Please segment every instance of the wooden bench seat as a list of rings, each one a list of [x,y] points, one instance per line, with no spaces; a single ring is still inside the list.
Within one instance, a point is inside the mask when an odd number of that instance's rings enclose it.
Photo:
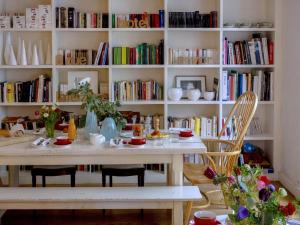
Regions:
[[[179,203],[187,201],[196,201],[201,199],[201,195],[197,186],[167,186],[165,187],[124,187],[102,188],[95,187],[57,188],[24,188],[20,187],[16,188],[0,188],[0,209],[172,209],[176,208],[176,203]]]

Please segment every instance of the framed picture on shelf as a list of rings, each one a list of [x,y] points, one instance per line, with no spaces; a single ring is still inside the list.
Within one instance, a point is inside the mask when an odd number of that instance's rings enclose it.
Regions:
[[[201,93],[201,97],[206,90],[206,76],[204,75],[200,75],[198,76],[176,76],[176,87],[178,88],[182,88],[183,92],[183,94],[182,98],[187,98],[187,90],[195,89],[199,89]]]
[[[90,84],[90,88],[92,89],[94,93],[98,93],[98,71],[68,71],[68,90],[75,89],[79,88],[80,85],[87,82]]]

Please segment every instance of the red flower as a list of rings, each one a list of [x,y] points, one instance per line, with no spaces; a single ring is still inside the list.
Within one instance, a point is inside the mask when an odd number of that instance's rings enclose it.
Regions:
[[[237,169],[236,167],[234,171],[237,176],[241,175],[241,171],[240,168],[237,167]]]
[[[266,176],[259,176],[258,179],[259,180],[263,182],[267,185],[271,184],[271,180]]]
[[[214,179],[216,177],[216,173],[211,167],[207,167],[207,168],[204,172],[204,174],[207,178],[212,179]]]
[[[284,216],[288,217],[286,216],[290,216],[294,214],[296,210],[295,206],[290,202],[289,201],[288,205],[284,206],[280,205],[279,208],[279,209],[284,215]]]

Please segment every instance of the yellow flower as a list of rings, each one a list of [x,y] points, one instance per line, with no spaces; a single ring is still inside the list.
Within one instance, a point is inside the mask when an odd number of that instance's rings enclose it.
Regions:
[[[51,111],[55,111],[56,110],[56,106],[53,105],[51,109],[53,110]]]
[[[49,116],[49,114],[48,113],[44,113],[43,116],[44,118],[48,118]]]

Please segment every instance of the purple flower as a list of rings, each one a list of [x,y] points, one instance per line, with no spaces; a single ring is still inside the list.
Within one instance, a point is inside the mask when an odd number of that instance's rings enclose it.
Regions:
[[[240,206],[238,210],[237,217],[238,220],[242,220],[248,217],[249,217],[249,212],[247,208],[243,206]]]
[[[231,175],[231,176],[228,177],[228,181],[230,184],[234,184],[236,181],[235,177]]]
[[[256,182],[256,183],[258,191],[259,191],[265,188],[266,186],[264,182],[259,180]]]
[[[210,179],[214,179],[216,175],[216,173],[211,167],[207,167],[207,168],[204,172],[204,174],[206,177]]]
[[[259,199],[265,202],[269,200],[267,199],[269,199],[271,195],[271,191],[269,189],[265,188],[263,190],[262,188],[259,192]]]
[[[266,187],[272,192],[274,192],[276,189],[274,185],[272,184],[270,184]]]

